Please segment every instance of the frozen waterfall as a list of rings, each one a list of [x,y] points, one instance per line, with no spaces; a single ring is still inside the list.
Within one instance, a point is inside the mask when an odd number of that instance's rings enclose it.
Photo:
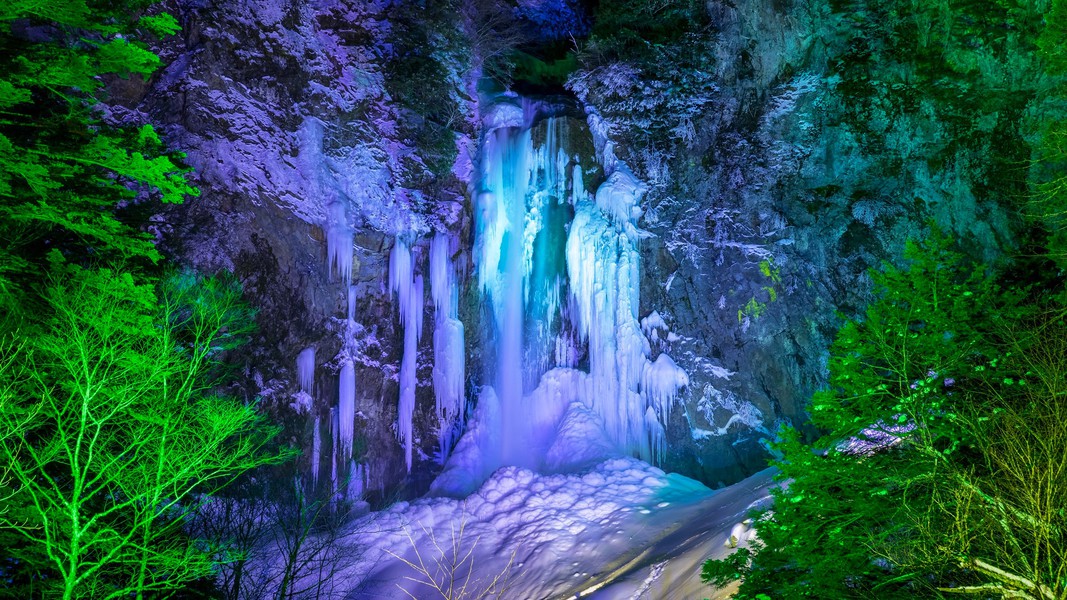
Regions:
[[[540,114],[545,106],[505,98],[489,112],[481,156],[479,188],[475,200],[475,260],[479,290],[492,315],[484,343],[494,356],[486,361],[484,379],[493,393],[483,392],[471,425],[434,489],[460,495],[501,465],[564,469],[583,452],[568,452],[568,442],[584,438],[584,448],[598,447],[606,454],[631,454],[651,462],[663,455],[664,425],[677,392],[689,383],[686,373],[665,353],[655,357],[639,321],[640,241],[648,235],[637,226],[646,187],[622,162],[616,162],[593,196],[586,191],[585,178],[598,172],[596,165],[582,163],[575,137],[590,134],[564,117]],[[577,370],[583,356],[587,358],[585,369]]]

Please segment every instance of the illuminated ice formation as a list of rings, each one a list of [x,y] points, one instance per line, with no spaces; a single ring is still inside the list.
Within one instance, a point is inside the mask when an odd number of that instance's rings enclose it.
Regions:
[[[400,393],[398,407],[398,422],[397,433],[404,446],[407,468],[409,472],[412,466],[413,446],[413,419],[417,381],[417,348],[422,329],[423,319],[424,289],[422,276],[414,275],[413,260],[407,244],[401,239],[397,238],[390,256],[389,271],[389,279],[390,289],[397,295],[401,326],[404,332],[403,356],[399,376]]]
[[[341,201],[334,201],[327,205],[328,222],[326,227],[327,249],[328,260],[331,273],[336,273],[346,285],[351,281],[353,266],[353,231],[347,222],[345,203]]]
[[[313,394],[313,390],[316,352],[314,347],[309,347],[299,353],[297,359],[297,368],[298,380],[301,390],[308,394]]]
[[[439,426],[439,459],[443,463],[454,442],[454,435],[461,423],[464,408],[465,348],[464,326],[458,318],[458,291],[455,271],[451,258],[451,238],[439,232],[430,243],[430,270],[431,292],[435,307],[433,386],[435,395],[436,414]]]
[[[496,352],[486,375],[499,403],[499,449],[478,448],[478,460],[499,459],[498,465],[483,465],[479,470],[488,473],[494,466],[513,465],[541,468],[569,453],[559,447],[563,423],[586,423],[589,418],[573,416],[574,411],[600,418],[598,427],[617,453],[632,454],[650,462],[662,455],[665,436],[664,426],[678,391],[689,384],[687,374],[665,353],[656,357],[638,319],[640,280],[639,241],[649,235],[638,228],[640,201],[647,188],[623,163],[617,161],[593,197],[585,191],[584,178],[587,170],[569,150],[571,132],[565,118],[539,117],[539,107],[528,102],[523,105],[521,125],[513,99],[504,99],[502,108],[492,109],[482,150],[481,177],[475,204],[476,238],[474,252],[479,288],[492,314],[488,345]],[[645,323],[647,329],[659,327],[663,319],[657,313]],[[583,353],[588,357],[588,372],[574,370]],[[472,444],[460,442],[455,453],[473,452]],[[454,457],[457,463],[474,461],[468,456]],[[493,424],[481,424],[473,429],[493,428]]]

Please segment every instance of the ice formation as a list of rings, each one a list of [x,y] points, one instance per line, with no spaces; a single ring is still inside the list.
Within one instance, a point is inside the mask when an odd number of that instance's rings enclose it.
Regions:
[[[319,474],[321,455],[321,447],[320,418],[317,414],[314,421],[313,430],[311,461],[312,486],[317,485]]]
[[[339,376],[338,403],[338,434],[339,444],[335,449],[335,453],[339,450],[342,455],[342,460],[350,458],[353,446],[355,411],[355,394],[356,390],[355,367],[353,357],[355,353],[355,336],[356,328],[355,317],[356,291],[355,286],[348,286],[347,293],[347,313],[343,346],[341,352],[343,361]]]
[[[308,394],[313,394],[313,390],[315,365],[315,358],[316,356],[314,347],[309,347],[299,353],[297,359],[297,371],[299,384],[302,391]]]
[[[355,368],[352,359],[347,359],[342,366],[339,379],[338,422],[339,449],[345,459],[351,456],[354,429],[355,407]]]
[[[435,395],[436,414],[439,427],[439,457],[443,464],[454,442],[454,435],[461,423],[464,408],[465,348],[464,326],[458,318],[458,291],[455,271],[451,258],[451,240],[446,234],[438,233],[433,239],[430,246],[430,270],[431,292],[435,307],[433,386]]]
[[[341,201],[333,201],[327,205],[328,222],[326,227],[327,249],[328,260],[331,273],[335,272],[346,285],[350,282],[353,268],[353,231],[347,222],[345,203]]]
[[[401,323],[404,333],[403,355],[399,376],[400,393],[399,397],[397,434],[404,445],[407,469],[411,471],[413,452],[413,416],[415,405],[415,395],[417,384],[417,348],[421,333],[423,322],[424,289],[422,276],[414,274],[413,260],[408,245],[398,236],[391,253],[389,267],[389,280],[390,288],[397,296]]]
[[[499,401],[500,449],[480,449],[480,457],[498,457],[500,465],[544,467],[561,423],[575,411],[587,410],[599,417],[604,434],[617,451],[654,461],[662,452],[665,436],[664,426],[677,393],[689,383],[687,374],[663,352],[653,361],[653,349],[647,336],[667,327],[657,312],[646,318],[644,331],[638,319],[640,279],[639,241],[649,235],[636,226],[642,214],[640,201],[647,188],[621,161],[611,161],[607,178],[592,197],[585,189],[585,167],[568,151],[570,132],[566,119],[551,116],[552,108],[524,100],[521,112],[515,98],[505,97],[488,112],[475,210],[476,238],[474,252],[479,288],[493,315],[489,344],[496,352],[486,377]],[[588,355],[589,372],[574,371],[583,351]],[[554,380],[567,379],[570,383],[562,388],[545,379],[559,370]],[[470,461],[470,455],[455,460]]]

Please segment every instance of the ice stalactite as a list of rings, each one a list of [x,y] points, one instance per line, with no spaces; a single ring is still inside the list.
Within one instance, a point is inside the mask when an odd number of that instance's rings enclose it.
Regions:
[[[638,320],[640,280],[640,257],[638,242],[647,235],[635,225],[641,216],[640,199],[647,188],[621,161],[593,197],[575,198],[575,214],[567,241],[567,264],[572,298],[577,307],[577,329],[588,344],[592,397],[589,404],[600,413],[609,434],[620,447],[647,460],[653,460],[662,452],[664,441],[663,423],[669,416],[669,409],[678,390],[688,385],[688,376],[665,353],[650,363],[651,347]]]
[[[314,388],[316,353],[314,346],[305,349],[297,355],[297,377],[300,388],[300,394],[304,396],[307,410],[314,411]],[[311,471],[313,486],[317,483],[319,472],[319,465],[321,449],[321,438],[319,429],[320,423],[317,413],[314,422],[312,436]]]
[[[311,461],[312,486],[317,485],[321,458],[321,445],[320,418],[317,414],[314,421],[313,430]]]
[[[398,408],[398,422],[397,433],[404,446],[407,466],[409,473],[412,467],[413,449],[413,419],[417,381],[417,348],[421,333],[423,322],[424,288],[422,276],[415,275],[412,257],[408,246],[403,240],[397,238],[390,256],[389,271],[390,290],[397,294],[401,325],[404,331],[403,355],[399,376],[400,394]]]
[[[315,365],[316,351],[314,347],[309,347],[299,353],[297,359],[297,368],[298,380],[301,390],[309,395],[313,394],[314,379],[315,373]]]
[[[336,200],[327,204],[327,214],[328,222],[326,227],[327,249],[327,258],[331,273],[336,273],[346,285],[350,283],[354,264],[353,257],[353,230],[347,222],[346,203],[342,201]]]
[[[452,263],[451,238],[439,232],[430,243],[430,269],[431,291],[435,309],[433,386],[435,395],[436,414],[439,426],[439,459],[443,463],[453,445],[455,432],[461,427],[464,409],[465,351],[464,344],[465,340],[463,323],[458,319],[458,292],[455,269]]]
[[[338,401],[338,429],[339,449],[342,455],[342,461],[352,456],[354,432],[356,383],[354,357],[356,353],[355,343],[355,334],[356,326],[354,313],[355,309],[356,293],[355,286],[349,286],[347,292],[347,314],[344,338],[341,354],[343,360],[339,376]]]
[[[330,435],[332,443],[331,464],[331,493],[336,495],[338,488],[338,449],[340,445],[337,423],[337,410],[331,407],[329,416],[330,424]]]
[[[339,375],[338,428],[339,448],[344,459],[351,456],[354,431],[355,405],[355,368],[352,359],[346,359],[342,367]]]

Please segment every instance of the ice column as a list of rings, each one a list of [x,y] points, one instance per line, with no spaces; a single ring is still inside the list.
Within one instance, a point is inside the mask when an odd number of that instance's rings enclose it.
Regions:
[[[582,349],[587,347],[590,373],[566,392],[598,414],[608,435],[619,449],[652,461],[662,454],[665,437],[664,426],[678,391],[688,385],[688,376],[667,354],[656,356],[638,320],[640,280],[639,242],[650,235],[637,227],[646,186],[621,162],[610,163],[608,178],[592,196],[585,191],[580,157],[568,155],[568,119],[550,117],[539,120],[539,113],[554,109],[505,96],[487,113],[475,214],[476,244],[473,252],[480,289],[494,316],[489,348],[497,355],[489,379],[499,403],[500,463],[537,467],[539,450],[547,451],[554,428],[542,418],[549,414],[527,396],[551,367],[573,368],[580,363]],[[434,291],[448,288],[445,265],[430,256]],[[450,368],[445,357],[434,355],[439,365]],[[484,449],[492,457],[496,449]],[[570,297],[561,298],[564,288]]]
[[[313,394],[314,375],[316,354],[314,347],[309,347],[299,353],[297,359],[297,366],[298,380],[302,391],[310,395]]]
[[[321,445],[320,418],[317,414],[314,421],[311,461],[311,470],[313,486],[316,485],[318,480],[321,456]]]
[[[314,347],[308,347],[299,353],[297,357],[297,375],[302,394],[307,396],[307,407],[314,411],[313,394],[316,356]],[[321,447],[321,438],[319,430],[320,423],[317,413],[314,422],[311,461],[311,471],[313,484],[318,482],[319,466]]]
[[[342,350],[343,361],[339,377],[338,403],[338,436],[343,459],[348,459],[351,455],[353,444],[355,412],[355,394],[356,390],[355,369],[353,357],[356,353],[355,342],[355,334],[356,324],[354,318],[355,303],[356,297],[355,286],[349,286],[347,298],[347,314],[344,344]]]
[[[408,472],[412,466],[413,438],[413,418],[417,380],[417,348],[422,329],[424,289],[422,277],[414,275],[413,262],[409,248],[401,239],[397,238],[390,256],[389,275],[390,288],[398,297],[400,320],[404,333],[404,346],[399,378],[400,392],[398,410],[398,436],[404,445]]]
[[[443,463],[453,443],[453,437],[457,430],[457,419],[463,418],[465,367],[464,342],[464,325],[458,318],[458,293],[455,270],[451,258],[451,238],[445,234],[439,232],[430,243],[430,270],[431,292],[435,307],[434,352],[433,382],[436,410],[439,426],[439,459]]]
[[[618,167],[597,190],[595,199],[583,194],[574,198],[575,213],[567,241],[567,265],[572,299],[577,309],[576,324],[582,338],[588,341],[592,390],[587,403],[601,414],[606,430],[620,447],[650,461],[662,453],[664,440],[662,421],[666,419],[677,391],[688,384],[688,376],[666,355],[662,353],[655,362],[650,362],[651,349],[638,320],[640,279],[639,240],[648,235],[637,228],[636,223],[641,214],[639,201],[647,188],[620,162]]]
[[[556,363],[556,336],[559,325],[560,287],[566,277],[564,243],[570,212],[567,193],[570,158],[562,148],[567,134],[563,119],[545,118],[538,129],[540,140],[535,145],[529,124],[536,119],[538,107],[526,101],[521,108],[508,99],[493,107],[486,124],[491,128],[483,143],[480,179],[475,211],[476,239],[474,254],[481,291],[492,308],[494,319],[493,341],[497,357],[490,377],[501,406],[501,438],[504,442],[502,458],[505,464],[535,466],[531,448],[544,440],[534,440],[530,425],[530,412],[524,401],[525,393],[535,388],[541,375]]]

